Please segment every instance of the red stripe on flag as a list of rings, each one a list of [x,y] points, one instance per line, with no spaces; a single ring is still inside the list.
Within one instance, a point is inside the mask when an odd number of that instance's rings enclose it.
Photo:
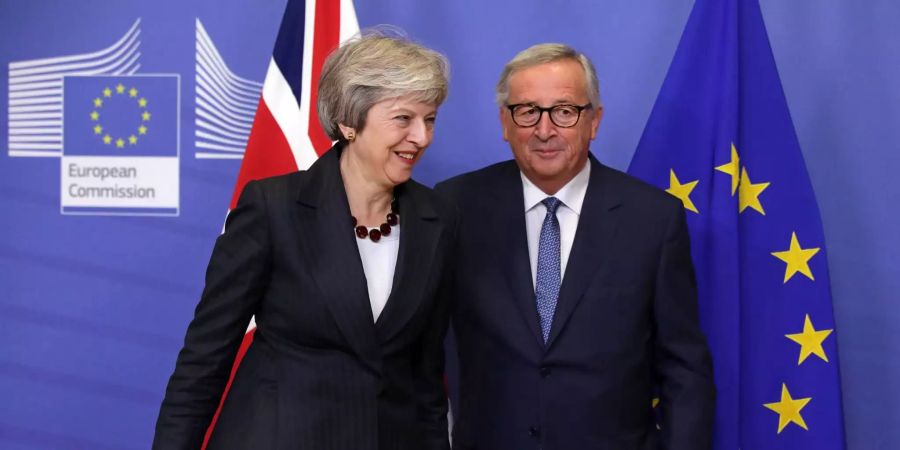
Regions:
[[[316,107],[318,82],[324,62],[328,54],[338,46],[340,29],[340,2],[335,0],[321,0],[316,2],[315,11],[315,25],[312,49],[313,50],[309,110],[309,137],[316,151],[320,156],[331,147],[332,142],[324,132],[320,125]]]
[[[249,138],[231,202],[231,209],[235,208],[240,195],[246,183],[252,180],[289,173],[298,170],[291,148],[277,122],[262,97],[261,97]]]
[[[250,346],[254,337],[256,329],[255,328],[246,333],[236,356],[229,379],[224,390],[218,407],[206,432],[201,450],[205,450],[222,408],[230,388],[238,367]]]

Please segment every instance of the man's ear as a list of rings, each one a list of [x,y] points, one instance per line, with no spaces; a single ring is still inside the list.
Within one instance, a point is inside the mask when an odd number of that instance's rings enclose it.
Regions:
[[[603,106],[600,106],[594,109],[594,116],[591,122],[591,140],[595,139],[599,125],[601,121],[603,116],[604,110]]]
[[[506,111],[504,107],[500,107],[498,116],[501,124],[502,132],[502,136],[505,141],[509,142],[509,126],[508,121],[506,115]]]

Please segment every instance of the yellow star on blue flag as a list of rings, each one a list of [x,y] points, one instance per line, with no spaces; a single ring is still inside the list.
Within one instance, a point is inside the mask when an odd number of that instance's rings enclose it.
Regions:
[[[713,449],[798,449],[843,450],[845,443],[837,349],[833,337],[834,327],[824,235],[816,201],[792,123],[757,0],[697,0],[629,168],[630,173],[682,199],[685,209],[701,204],[701,214],[687,214],[702,324],[712,353],[717,390],[717,402]],[[805,318],[802,328],[797,318]]]

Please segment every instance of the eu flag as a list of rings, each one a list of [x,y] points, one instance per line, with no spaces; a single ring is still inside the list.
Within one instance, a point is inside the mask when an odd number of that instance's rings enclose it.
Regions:
[[[818,208],[790,116],[757,0],[697,0],[628,172],[662,188],[682,200],[687,211],[700,296],[701,321],[713,354],[718,397],[715,436],[716,450],[797,449],[840,449],[845,447],[836,340],[823,231]]]
[[[178,94],[179,79],[175,75],[126,75],[114,76],[64,76],[63,90],[64,102],[64,124],[63,151],[66,156],[178,156]]]

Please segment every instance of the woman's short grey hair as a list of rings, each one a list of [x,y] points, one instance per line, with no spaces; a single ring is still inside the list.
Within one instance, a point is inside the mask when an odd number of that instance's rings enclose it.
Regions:
[[[442,54],[411,41],[402,35],[402,31],[392,28],[368,29],[345,42],[328,56],[322,69],[317,92],[317,109],[319,120],[327,135],[333,140],[346,141],[338,125],[342,124],[360,131],[364,128],[366,115],[373,105],[386,99],[410,96],[415,100],[439,106],[445,99],[448,91],[449,63]]]
[[[532,46],[522,51],[506,64],[496,86],[496,103],[502,107],[507,103],[509,92],[509,78],[515,73],[520,70],[564,59],[570,59],[580,63],[583,69],[587,83],[587,93],[592,106],[597,108],[602,106],[600,99],[599,84],[594,66],[587,56],[564,44],[546,43]]]

